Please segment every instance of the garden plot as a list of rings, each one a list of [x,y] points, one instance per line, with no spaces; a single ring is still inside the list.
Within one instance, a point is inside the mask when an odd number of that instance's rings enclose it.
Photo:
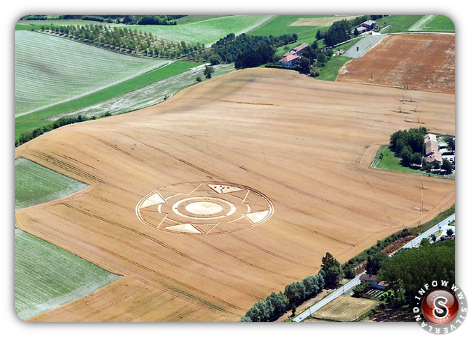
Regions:
[[[139,75],[168,63],[168,60],[156,60],[133,57],[119,54],[73,41],[44,34],[25,31],[15,31],[15,116],[26,114],[75,98],[81,97]]]

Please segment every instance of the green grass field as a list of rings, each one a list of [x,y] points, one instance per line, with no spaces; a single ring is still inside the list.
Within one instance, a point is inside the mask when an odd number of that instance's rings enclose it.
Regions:
[[[88,186],[81,182],[58,173],[24,158],[19,158],[15,160],[15,211],[19,209],[54,200],[76,192]]]
[[[15,309],[19,318],[25,320],[38,314],[84,296],[114,281],[119,277],[58,247],[18,229],[15,229]],[[86,187],[86,184],[70,178],[23,158],[18,158],[15,162],[15,210],[57,199],[74,193]]]
[[[192,23],[199,22],[207,20],[212,19],[229,16],[231,15],[189,15],[175,20],[178,25],[182,25]]]
[[[15,310],[20,319],[25,320],[43,312],[84,296],[118,279],[120,276],[111,273],[69,252],[18,229],[15,229]]]
[[[344,56],[334,56],[328,61],[324,67],[320,67],[320,75],[315,79],[330,81],[335,81],[338,74],[339,69],[347,62],[352,59],[351,58]]]
[[[209,46],[221,38],[231,33],[238,34],[250,31],[272,18],[270,15],[235,15],[233,16],[224,16],[191,23],[175,25],[127,26],[129,28],[138,30],[150,33],[162,39],[175,42],[179,42],[184,41],[188,43],[201,43]]]
[[[311,43],[315,40],[315,36],[318,30],[327,30],[329,27],[303,26],[291,26],[291,24],[295,22],[300,18],[307,18],[330,17],[334,15],[280,15],[256,29],[250,32],[251,35],[264,36],[270,36],[268,35],[279,36],[285,34],[294,34],[294,33],[298,35],[298,44],[306,42]]]
[[[15,118],[15,141],[19,138],[22,133],[29,132],[38,127],[51,124],[51,122],[45,119],[58,115],[78,110],[119,96],[124,94],[141,88],[166,78],[180,74],[201,63],[177,61],[171,64],[155,70],[146,73],[115,85],[88,95],[46,108],[27,115],[22,116]]]
[[[381,18],[377,20],[376,19],[377,25],[384,25],[385,23],[391,25],[390,27],[383,31],[383,33],[389,33],[408,32],[409,28],[411,27],[421,19],[424,15],[391,15]]]
[[[429,22],[423,27],[422,31],[429,32],[455,32],[455,28],[454,24],[452,20],[446,16],[442,15],[437,15],[434,19]]]
[[[139,75],[167,64],[169,60],[158,60],[138,58],[119,54],[66,39],[39,33],[20,31],[15,31],[15,115],[30,112],[80,96],[85,95]]]

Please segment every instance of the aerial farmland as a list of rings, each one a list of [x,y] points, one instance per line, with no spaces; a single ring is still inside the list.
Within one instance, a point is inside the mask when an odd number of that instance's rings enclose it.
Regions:
[[[294,15],[176,16],[63,16],[27,16],[18,21],[15,37],[15,309],[20,319],[32,322],[208,322],[275,321],[291,312],[288,321],[294,319],[297,306],[329,293],[365,271],[368,255],[374,255],[382,241],[411,239],[414,232],[455,209],[455,181],[453,176],[426,173],[424,165],[413,167],[420,175],[403,170],[376,169],[372,164],[396,131],[417,128],[455,141],[455,35],[448,21],[440,16]],[[355,299],[345,294],[308,318],[347,321],[362,319],[388,305],[385,300]],[[281,66],[278,61],[301,44],[308,45],[297,66]],[[341,272],[331,286],[325,272],[324,257],[331,253]],[[354,34],[363,21],[375,23],[366,35]],[[333,41],[333,29],[344,29],[345,41]],[[289,292],[290,284],[305,287],[301,295]],[[393,28],[407,34],[385,34]],[[275,296],[284,304],[273,306]]]

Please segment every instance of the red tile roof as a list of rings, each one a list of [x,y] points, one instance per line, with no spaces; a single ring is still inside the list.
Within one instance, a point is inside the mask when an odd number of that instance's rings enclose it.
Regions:
[[[288,55],[286,56],[279,61],[281,62],[288,62],[299,58],[299,56],[295,55]]]

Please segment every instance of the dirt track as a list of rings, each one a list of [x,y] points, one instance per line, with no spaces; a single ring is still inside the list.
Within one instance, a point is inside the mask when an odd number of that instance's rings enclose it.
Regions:
[[[68,250],[112,272],[125,275],[122,279],[86,297],[35,317],[35,321],[236,321],[255,303],[275,291],[283,290],[285,285],[317,273],[326,250],[344,262],[388,235],[406,226],[415,225],[422,214],[414,208],[421,205],[421,177],[367,168],[378,146],[387,142],[392,132],[414,126],[404,121],[403,114],[393,112],[403,91],[396,89],[345,83],[317,81],[294,72],[271,69],[251,69],[231,73],[183,90],[171,99],[154,107],[119,116],[67,126],[46,134],[16,149],[15,156],[22,156],[89,184],[90,188],[66,198],[16,212],[16,223],[19,228]],[[255,227],[231,233],[216,235],[170,233],[147,226],[137,218],[135,208],[140,199],[150,192],[166,185],[212,180],[249,186],[267,196],[274,206],[274,212],[269,220]],[[431,131],[454,134],[455,118],[454,95],[416,92],[414,97],[420,104],[420,119]],[[431,217],[455,202],[454,180],[424,178],[426,188],[424,195],[425,217]]]

